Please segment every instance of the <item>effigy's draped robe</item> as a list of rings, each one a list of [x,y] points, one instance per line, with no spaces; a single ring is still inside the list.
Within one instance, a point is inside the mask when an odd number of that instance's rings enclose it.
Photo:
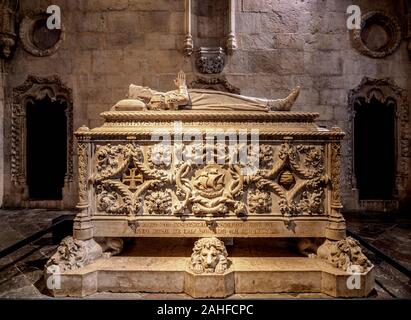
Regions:
[[[268,100],[263,98],[258,98],[250,97],[234,94],[224,92],[205,89],[189,89],[188,92],[189,92],[190,102],[187,107],[187,109],[198,110],[230,110],[237,109],[235,110],[254,111],[263,111],[267,110],[267,104]]]

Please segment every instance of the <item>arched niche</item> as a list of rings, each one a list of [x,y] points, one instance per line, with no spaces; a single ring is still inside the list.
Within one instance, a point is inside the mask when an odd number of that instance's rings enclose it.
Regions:
[[[377,210],[389,210],[397,208],[400,200],[405,197],[407,188],[409,164],[408,153],[409,138],[408,135],[408,108],[407,97],[405,91],[399,87],[389,78],[383,79],[373,79],[365,77],[359,86],[349,92],[348,107],[349,120],[347,134],[348,145],[347,154],[348,159],[347,166],[346,186],[350,189],[348,192],[353,191],[359,201],[359,207],[362,209]],[[373,101],[384,105],[388,108],[393,108],[394,128],[394,144],[393,148],[394,154],[394,177],[392,200],[380,199],[372,199],[364,200],[358,199],[358,189],[355,165],[355,124],[356,110],[366,104],[370,105]],[[390,170],[390,168],[381,167],[381,170]],[[373,173],[378,177],[379,171]],[[378,164],[378,156],[374,161]]]
[[[73,105],[72,90],[64,85],[58,76],[44,77],[39,77],[30,75],[23,84],[13,89],[13,99],[11,107],[11,175],[12,182],[22,190],[23,194],[22,200],[27,201],[36,200],[38,205],[38,200],[55,200],[62,201],[68,191],[69,185],[73,180]],[[29,166],[28,159],[28,152],[36,152],[29,149],[28,143],[31,143],[28,136],[28,127],[29,121],[34,121],[41,118],[41,114],[35,113],[36,109],[32,109],[36,106],[41,107],[43,113],[48,110],[55,111],[49,108],[61,108],[60,116],[60,120],[65,121],[62,126],[65,133],[65,141],[61,141],[61,145],[65,147],[65,161],[62,165],[65,171],[63,178],[62,195],[61,199],[52,198],[48,199],[40,197],[35,199],[31,199],[29,191],[28,170]],[[56,124],[50,123],[46,128],[42,128],[42,135],[48,134],[48,138],[44,138],[44,146],[41,150],[47,149],[52,157],[53,150],[61,146],[52,139],[56,128],[61,131]],[[50,174],[46,171],[41,173],[46,177]],[[44,104],[50,109],[43,109]],[[26,206],[31,205],[25,201]],[[31,166],[32,171],[36,169]]]

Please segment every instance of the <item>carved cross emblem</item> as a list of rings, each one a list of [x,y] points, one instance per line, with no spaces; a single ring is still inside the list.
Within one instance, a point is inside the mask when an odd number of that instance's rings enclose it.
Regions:
[[[127,171],[123,174],[122,181],[123,183],[128,186],[130,190],[136,190],[139,184],[141,184],[143,181],[143,176],[142,174],[137,172],[137,168],[130,168],[126,170]]]

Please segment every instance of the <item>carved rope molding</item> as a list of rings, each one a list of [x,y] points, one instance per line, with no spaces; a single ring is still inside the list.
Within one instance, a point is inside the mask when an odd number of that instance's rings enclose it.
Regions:
[[[73,181],[73,105],[72,90],[64,85],[57,75],[46,77],[39,77],[30,75],[23,84],[13,89],[13,100],[11,108],[11,177],[13,182],[17,184],[26,184],[26,140],[26,110],[27,102],[31,100],[37,101],[41,100],[47,96],[52,99],[63,100],[67,103],[66,115],[67,119],[67,172],[65,178],[66,183]]]
[[[361,98],[368,102],[374,97],[382,103],[396,102],[389,104],[395,108],[396,135],[398,140],[396,143],[396,157],[397,161],[396,165],[395,184],[395,188],[394,192],[398,194],[406,191],[408,178],[409,156],[409,142],[408,105],[406,91],[396,85],[390,78],[382,79],[373,79],[365,77],[357,88],[350,91],[348,101],[348,109],[349,118],[347,134],[348,145],[347,148],[348,157],[347,166],[347,172],[343,175],[344,185],[353,189],[356,188],[356,182],[354,168],[354,106]]]

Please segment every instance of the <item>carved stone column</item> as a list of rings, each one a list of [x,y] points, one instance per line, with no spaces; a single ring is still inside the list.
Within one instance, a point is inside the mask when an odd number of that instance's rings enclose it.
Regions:
[[[1,0],[0,9],[0,58],[10,58],[16,43],[16,37],[17,39],[16,30],[16,13],[18,6],[18,0],[6,0],[2,1]]]
[[[328,164],[329,169],[331,184],[331,210],[329,216],[329,223],[327,227],[326,233],[326,237],[331,240],[340,240],[345,238],[345,233],[346,227],[345,220],[340,212],[343,206],[342,205],[340,195],[340,191],[341,157],[341,143],[339,139],[338,141],[334,141],[328,144],[328,151],[330,155],[328,158]],[[341,132],[341,129],[333,126],[332,131],[337,132]]]
[[[89,190],[88,185],[89,167],[89,163],[88,159],[90,150],[90,145],[87,136],[82,136],[81,140],[78,141],[77,151],[78,159],[78,185],[79,201],[76,207],[81,211],[76,217],[74,221],[73,234],[73,238],[80,240],[87,240],[93,238],[93,226],[90,215],[89,210]],[[84,126],[83,126],[77,130],[79,131],[86,132],[90,129]]]
[[[227,40],[227,50],[228,54],[232,55],[237,48],[237,42],[235,32],[235,16],[236,8],[235,4],[236,0],[229,0],[229,32]]]
[[[193,52],[193,47],[194,49],[192,34],[191,25],[192,27],[191,14],[191,0],[185,0],[185,36],[184,49],[184,53],[188,58]]]

